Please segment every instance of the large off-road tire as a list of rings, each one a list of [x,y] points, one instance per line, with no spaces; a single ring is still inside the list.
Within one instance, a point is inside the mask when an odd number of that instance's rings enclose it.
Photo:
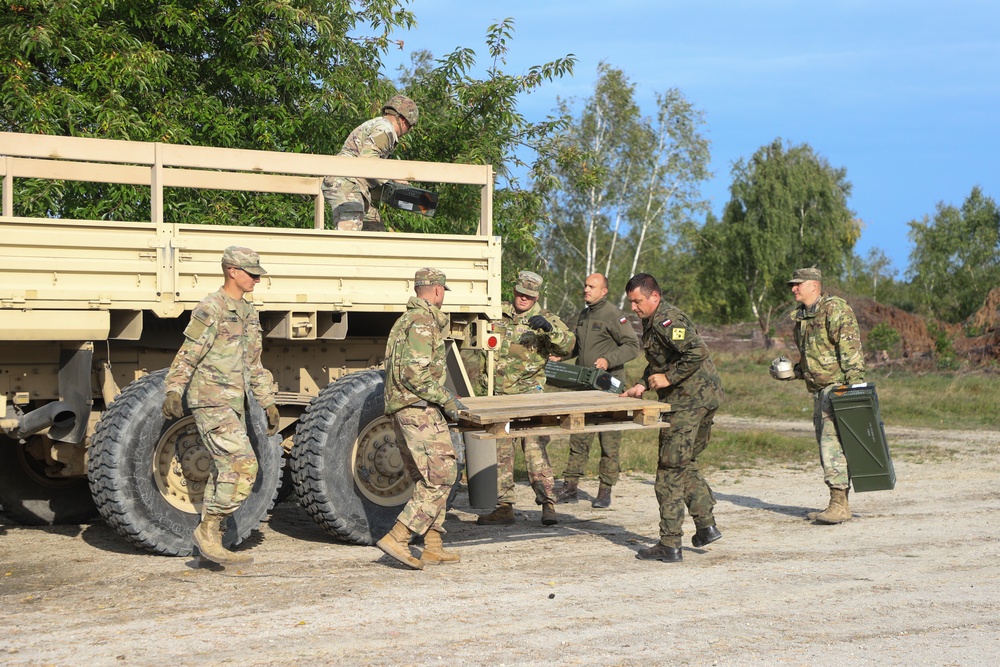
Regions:
[[[372,545],[389,531],[406,502],[412,496],[413,484],[403,465],[392,424],[384,414],[384,372],[369,370],[350,374],[326,387],[308,406],[297,427],[291,456],[292,476],[300,503],[306,511],[325,531],[342,540],[361,545]]]
[[[6,436],[0,436],[0,505],[4,514],[14,522],[27,525],[48,525],[85,523],[99,515],[92,501],[86,477],[63,478],[49,476],[46,472],[46,462],[33,455],[28,443],[23,444]]]
[[[191,536],[199,521],[205,482],[212,470],[211,456],[201,443],[191,414],[179,420],[166,420],[162,414],[165,369],[143,377],[130,384],[108,408],[97,425],[89,455],[88,470],[91,490],[95,504],[109,526],[134,545],[162,555],[187,556],[193,552]],[[228,547],[239,543],[261,524],[274,501],[279,483],[282,452],[278,436],[268,438],[266,416],[256,401],[251,401],[246,417],[248,435],[258,460],[259,472],[252,493],[228,520],[224,542]]]

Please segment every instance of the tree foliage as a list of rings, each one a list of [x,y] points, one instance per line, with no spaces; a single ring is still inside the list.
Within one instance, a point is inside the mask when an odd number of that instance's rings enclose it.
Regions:
[[[785,146],[779,139],[757,150],[749,160],[740,160],[734,165],[730,200],[719,223],[706,228],[700,244],[704,251],[701,257],[702,279],[708,292],[738,300],[730,305],[732,317],[737,318],[752,314],[764,335],[768,337],[774,312],[789,303],[789,294],[785,283],[794,269],[814,265],[822,270],[825,278],[839,279],[853,254],[853,247],[859,237],[861,225],[847,205],[851,187],[844,168],[833,168],[807,144]]]
[[[1000,283],[1000,210],[993,199],[984,195],[980,187],[975,186],[960,208],[939,203],[933,217],[925,216],[922,221],[911,221],[909,236],[914,245],[907,274],[911,280],[912,292],[921,311],[948,322],[959,322],[970,316],[982,305],[989,290]]]
[[[472,76],[476,52],[466,47],[435,61],[430,54],[420,54],[395,83],[382,73],[383,56],[396,45],[392,33],[417,25],[404,0],[68,0],[22,0],[0,10],[0,128],[10,131],[336,155],[353,127],[379,114],[383,102],[398,91],[408,94],[422,107],[419,127],[402,139],[397,158],[494,165],[503,183],[495,195],[495,227],[515,253],[532,254],[540,198],[511,179],[520,146],[541,146],[559,120],[530,123],[517,111],[518,98],[571,71],[575,59],[569,55],[513,76],[502,71],[514,29],[510,18],[488,28],[487,47],[491,62],[483,79]],[[166,220],[268,226],[312,226],[312,201],[300,196],[168,189],[164,199]],[[143,219],[150,213],[148,188],[19,179],[18,214],[103,219]],[[445,187],[438,217],[429,219],[394,210],[385,217],[398,229],[466,233],[472,231],[480,211],[480,194],[475,188]]]
[[[635,88],[622,71],[602,62],[592,96],[584,100],[580,112],[553,142],[552,158],[545,163],[546,177],[536,179],[536,189],[545,196],[544,255],[549,286],[550,308],[568,315],[579,307],[581,285],[586,275],[599,271],[610,278],[613,300],[620,300],[626,279],[639,270],[658,273],[667,285],[678,284],[662,271],[667,266],[678,267],[664,259],[677,253],[675,246],[692,214],[705,207],[699,188],[708,175],[709,146],[702,134],[703,114],[692,106],[676,88],[657,95],[656,116],[643,116],[635,99]],[[573,116],[571,104],[561,100],[557,115]]]

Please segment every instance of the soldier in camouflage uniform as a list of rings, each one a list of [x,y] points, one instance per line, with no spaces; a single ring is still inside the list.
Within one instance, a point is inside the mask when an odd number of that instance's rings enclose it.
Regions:
[[[365,122],[352,131],[338,155],[365,158],[389,158],[401,138],[417,125],[418,108],[410,98],[397,94],[384,105],[382,116]],[[387,180],[327,176],[322,183],[322,192],[332,209],[332,224],[337,230],[359,231],[386,231],[378,211],[373,205],[373,198]]]
[[[389,335],[386,349],[385,414],[391,417],[401,454],[415,484],[413,493],[390,532],[377,542],[379,549],[411,569],[422,569],[425,563],[441,564],[459,562],[460,555],[443,550],[442,533],[448,495],[457,478],[458,466],[446,419],[457,422],[459,410],[465,407],[444,385],[446,369],[445,335],[450,318],[440,310],[447,289],[445,273],[432,268],[424,268],[415,273],[415,296],[409,299],[406,312],[395,323]],[[414,535],[424,535],[425,547],[420,559],[415,559],[409,549],[409,542]]]
[[[184,333],[185,339],[166,376],[166,396],[162,411],[169,420],[184,417],[183,397],[185,393],[203,444],[211,454],[214,468],[205,488],[201,521],[193,533],[193,542],[203,557],[223,565],[251,563],[252,557],[226,550],[221,542],[225,521],[251,493],[258,472],[258,463],[246,431],[245,407],[248,393],[266,410],[270,435],[277,433],[280,417],[273,392],[273,377],[261,364],[262,345],[259,319],[253,304],[244,299],[266,272],[261,266],[258,254],[247,248],[232,246],[225,249],[222,261],[224,284],[220,289],[202,300],[194,310]]]
[[[577,356],[577,365],[597,368],[608,372],[625,386],[625,364],[639,355],[639,344],[634,330],[626,315],[616,306],[607,300],[609,290],[607,278],[602,274],[596,273],[587,277],[584,284],[584,300],[587,305],[579,315],[575,330],[576,345],[571,356]],[[599,491],[591,507],[604,508],[610,507],[612,488],[618,480],[621,431],[599,433],[601,452],[599,468]],[[589,455],[593,434],[580,432],[570,437],[570,454],[564,475],[565,482],[558,496],[559,503],[575,503],[578,499],[578,483],[584,472]]]
[[[573,347],[575,336],[558,317],[537,304],[543,279],[535,272],[521,271],[514,286],[514,301],[502,303],[502,320],[493,327],[502,339],[496,363],[494,395],[506,395],[542,392],[545,384],[544,366],[550,357],[558,358],[568,355]],[[536,503],[542,506],[542,525],[552,525],[558,522],[554,508],[555,498],[553,472],[546,452],[549,436],[531,436],[520,438],[497,438],[498,506],[491,514],[478,516],[478,525],[514,524],[514,446],[520,445],[524,453],[529,480],[536,496]]]
[[[821,271],[815,267],[795,270],[788,284],[798,306],[790,315],[794,323],[794,339],[801,358],[794,366],[794,379],[803,379],[814,400],[814,424],[825,481],[830,491],[829,505],[823,512],[808,512],[807,518],[822,524],[837,524],[848,520],[852,517],[848,503],[850,481],[846,459],[835,424],[830,394],[837,385],[864,383],[865,366],[858,322],[852,309],[842,298],[823,294]]]
[[[656,390],[659,401],[671,404],[667,416],[670,426],[660,430],[658,463],[655,490],[660,509],[660,541],[655,546],[638,551],[636,558],[676,563],[682,560],[681,546],[682,526],[686,506],[694,521],[697,532],[692,536],[692,546],[701,547],[722,538],[713,514],[715,499],[709,486],[698,469],[697,458],[709,443],[714,416],[724,396],[721,380],[711,359],[709,350],[693,324],[683,312],[662,299],[658,282],[650,274],[637,274],[627,282],[626,291],[633,310],[643,321],[642,345],[648,363],[641,381],[622,394],[639,399],[646,390]]]

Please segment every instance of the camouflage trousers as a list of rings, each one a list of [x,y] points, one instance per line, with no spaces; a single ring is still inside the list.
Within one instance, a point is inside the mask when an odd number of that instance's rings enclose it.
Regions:
[[[697,408],[669,413],[670,427],[660,430],[659,443],[659,460],[654,488],[660,511],[660,541],[663,545],[676,548],[681,547],[682,527],[686,507],[694,520],[697,529],[715,525],[713,510],[716,501],[709,486],[698,468],[697,457],[708,446],[716,409]]]
[[[214,468],[206,481],[203,503],[202,515],[227,516],[235,512],[252,491],[258,472],[258,462],[247,435],[244,414],[229,407],[203,407],[191,409],[203,444],[211,454]]]
[[[458,470],[456,455],[446,421],[438,407],[406,407],[392,414],[391,418],[404,464],[414,482],[414,493],[397,518],[414,533],[424,535],[431,529],[445,533],[443,526],[448,495],[457,478]]]
[[[386,231],[377,208],[372,204],[371,195],[367,188],[362,186],[357,179],[327,176],[323,180],[321,188],[324,198],[331,205],[332,213],[330,226],[339,230],[354,231]]]
[[[824,473],[824,481],[830,488],[841,489],[849,489],[850,481],[847,461],[839,437],[834,419],[831,397],[832,390],[835,385],[830,385],[814,394],[814,409],[813,418],[816,436],[819,447],[820,460]]]
[[[599,464],[599,480],[602,485],[612,486],[617,483],[620,471],[619,460],[620,445],[622,436],[620,431],[598,433],[601,450],[601,456]],[[564,474],[564,478],[571,479],[583,477],[586,468],[594,435],[593,433],[579,433],[571,436],[570,441],[570,453]]]
[[[515,496],[514,469],[515,446],[520,446],[523,451],[530,484],[535,493],[536,503],[540,505],[547,502],[555,503],[554,478],[551,465],[547,456],[546,447],[550,440],[549,436],[533,436],[518,438],[497,438],[497,449],[498,502],[513,504]]]

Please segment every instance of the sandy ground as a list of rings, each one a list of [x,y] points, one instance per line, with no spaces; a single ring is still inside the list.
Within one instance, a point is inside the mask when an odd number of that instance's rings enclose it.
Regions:
[[[250,546],[257,563],[243,572],[201,569],[193,559],[150,556],[131,548],[102,524],[31,529],[0,522],[0,665],[796,665],[995,665],[1000,651],[1000,540],[998,536],[1000,433],[889,430],[898,480],[896,490],[851,495],[854,520],[838,526],[815,526],[803,518],[806,510],[824,507],[827,496],[817,467],[718,471],[709,476],[719,502],[715,512],[725,538],[701,550],[686,546],[682,564],[638,561],[634,552],[656,541],[658,517],[650,478],[628,476],[618,485],[611,509],[594,511],[588,502],[560,506],[562,522],[543,528],[529,488],[521,486],[516,526],[478,528],[464,494],[448,517],[446,543],[462,555],[462,562],[418,572],[400,569],[375,549],[334,543],[293,503],[281,503]],[[752,426],[745,420],[722,419],[721,429]],[[784,428],[809,431],[809,423],[788,423]],[[585,480],[584,489],[596,493],[596,481]]]

